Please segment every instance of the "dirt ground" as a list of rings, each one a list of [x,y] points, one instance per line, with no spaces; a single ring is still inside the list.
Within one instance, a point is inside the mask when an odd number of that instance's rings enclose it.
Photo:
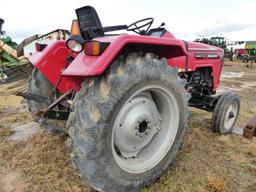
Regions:
[[[50,135],[38,128],[33,122],[32,118],[28,112],[25,102],[22,98],[12,95],[5,85],[0,85],[0,192],[7,192],[40,191],[44,192],[55,191],[73,192],[92,191],[83,181],[79,176],[78,171],[74,169],[69,157],[69,153],[66,143],[67,138],[62,138]],[[248,140],[239,135],[234,134],[222,136],[214,133],[210,130],[211,122],[211,114],[200,110],[192,109],[192,114],[189,123],[189,127],[186,135],[183,146],[178,155],[174,164],[168,170],[165,175],[158,180],[155,184],[141,190],[143,192],[167,192],[171,191],[184,192],[203,192],[207,191],[212,192],[256,192],[256,137],[252,140]],[[245,64],[237,62],[226,62],[222,74],[220,92],[228,90],[234,90],[241,96],[241,109],[239,118],[236,126],[240,128],[244,127],[249,118],[256,114],[256,63],[252,69],[246,67]],[[24,126],[27,132],[18,139],[12,139],[18,130],[24,131]]]

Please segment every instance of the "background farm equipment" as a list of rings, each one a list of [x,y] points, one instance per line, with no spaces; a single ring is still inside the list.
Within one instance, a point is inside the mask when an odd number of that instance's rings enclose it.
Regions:
[[[247,41],[245,44],[246,55],[245,53],[242,58],[243,62],[249,63],[248,62],[252,63],[251,64],[251,68],[254,61],[255,63],[256,61],[256,41]],[[248,65],[247,66],[248,68]]]
[[[28,77],[31,72],[32,68],[27,59],[26,60],[23,56],[19,57],[17,56],[17,52],[16,50],[17,46],[16,42],[12,41],[11,37],[7,36],[2,30],[2,25],[4,21],[5,20],[1,19],[1,25],[0,30],[1,28],[0,43],[0,81],[3,82],[9,82],[15,80],[19,80]],[[25,87],[26,82],[22,81]],[[12,87],[16,87],[13,84]],[[22,82],[19,82],[19,86],[20,84]]]
[[[219,47],[225,50],[227,46],[226,44],[227,42],[225,38],[223,37],[215,36],[217,37],[205,38],[199,38],[194,41],[197,42],[198,42],[211,45],[218,47]]]
[[[17,52],[18,56],[23,56],[27,58],[31,56],[35,51],[36,53],[36,46],[35,46],[37,43],[44,44],[45,42],[61,40],[66,40],[69,38],[70,34],[71,33],[67,30],[63,29],[57,29],[55,30],[42,35],[37,35],[39,34],[34,35],[23,40],[17,47]]]
[[[0,35],[2,35],[2,28],[4,21],[4,20],[0,18]]]
[[[55,30],[43,35],[34,35],[22,41],[18,46],[16,42],[12,41],[11,37],[7,36],[1,29],[0,44],[0,79],[1,83],[8,84],[8,88],[14,91],[27,91],[27,80],[31,73],[33,69],[32,65],[30,63],[26,58],[32,55],[36,50],[36,44],[41,43],[52,41],[61,40],[66,40],[69,36],[69,30],[57,29]],[[2,24],[5,22],[2,18],[0,21],[0,26],[2,29]]]
[[[230,61],[234,61],[239,58],[239,59],[243,59],[243,57],[246,53],[245,49],[241,46],[244,44],[244,41],[236,42],[228,42],[226,38],[218,36],[214,37],[206,38],[199,38],[194,41],[215,46],[223,49],[224,51],[224,58],[228,58]]]

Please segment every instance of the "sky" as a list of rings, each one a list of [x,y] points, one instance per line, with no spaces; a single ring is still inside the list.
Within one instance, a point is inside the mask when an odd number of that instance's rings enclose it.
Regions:
[[[187,40],[193,40],[199,37],[206,37],[220,35],[225,37],[229,40],[237,41],[250,40],[256,40],[256,0],[165,0],[105,0],[40,0],[0,0],[0,18],[4,18],[5,22],[3,26],[3,30],[16,41],[19,43],[25,38],[35,34],[44,34],[59,28],[66,29],[70,29],[72,20],[76,18],[75,9],[87,5],[94,6],[97,11],[103,26],[111,26],[116,25],[129,24],[135,21],[143,18],[152,17],[156,20],[152,26],[157,27],[164,21],[166,24],[166,28],[174,34],[176,38]]]

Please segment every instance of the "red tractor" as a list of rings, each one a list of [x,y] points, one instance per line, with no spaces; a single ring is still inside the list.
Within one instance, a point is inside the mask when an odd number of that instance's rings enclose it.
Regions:
[[[85,6],[76,10],[78,26],[80,35],[73,35],[66,42],[61,40],[46,44],[36,44],[37,52],[32,55],[29,60],[35,66],[29,85],[28,94],[24,95],[28,100],[29,109],[37,121],[50,132],[57,134],[68,134],[70,138],[70,144],[71,158],[83,177],[90,186],[100,191],[115,192],[137,191],[141,187],[149,185],[162,175],[174,159],[181,145],[187,126],[189,114],[188,110],[189,106],[212,112],[212,130],[224,134],[230,132],[236,122],[240,107],[240,100],[237,94],[230,92],[220,95],[216,95],[223,63],[223,50],[216,47],[194,42],[188,42],[176,39],[171,33],[164,28],[164,24],[157,28],[151,28],[154,18],[148,18],[126,25],[103,27],[94,8],[89,6]],[[110,34],[111,31],[128,30],[129,34]]]

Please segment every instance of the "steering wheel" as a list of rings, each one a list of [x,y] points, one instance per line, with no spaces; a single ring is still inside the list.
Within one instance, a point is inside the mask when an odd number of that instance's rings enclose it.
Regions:
[[[143,35],[147,33],[151,26],[154,20],[153,18],[146,18],[135,22],[131,24],[127,27],[127,31],[132,31],[138,34]],[[142,30],[142,28],[146,27],[147,26],[148,26],[146,30]]]

